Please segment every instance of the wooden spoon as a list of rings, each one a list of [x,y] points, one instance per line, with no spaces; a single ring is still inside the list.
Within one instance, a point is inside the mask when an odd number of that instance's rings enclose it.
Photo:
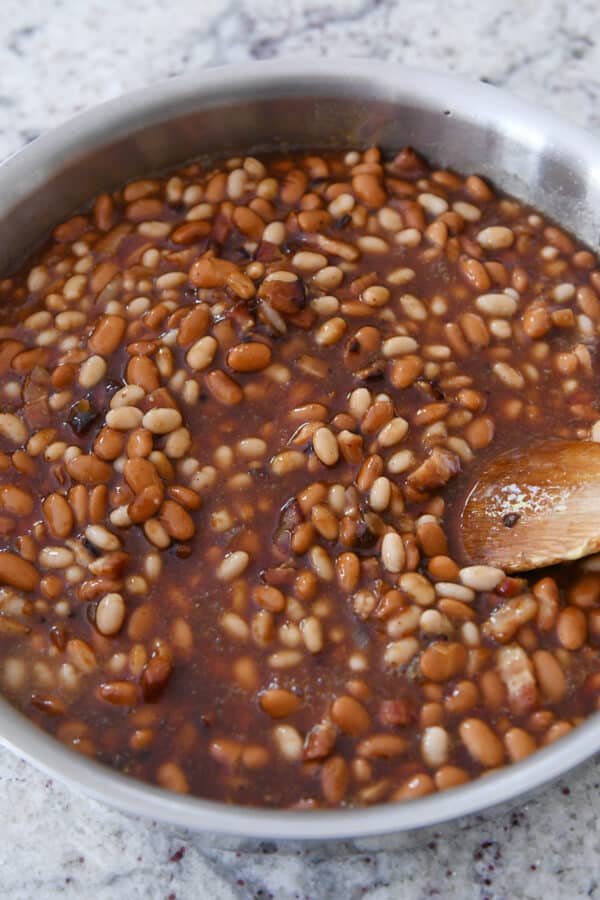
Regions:
[[[466,499],[462,515],[462,537],[465,550],[473,562],[497,566],[508,572],[519,572],[577,559],[600,550],[600,443],[557,440],[546,440],[523,449],[511,451],[496,458],[485,468]]]

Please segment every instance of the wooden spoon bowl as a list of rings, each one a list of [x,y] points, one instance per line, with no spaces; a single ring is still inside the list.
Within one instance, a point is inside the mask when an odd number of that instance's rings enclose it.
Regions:
[[[526,571],[580,558],[600,550],[600,443],[551,439],[500,455],[485,468],[465,500],[461,520],[463,545],[468,557],[474,562],[497,566],[508,572]]]

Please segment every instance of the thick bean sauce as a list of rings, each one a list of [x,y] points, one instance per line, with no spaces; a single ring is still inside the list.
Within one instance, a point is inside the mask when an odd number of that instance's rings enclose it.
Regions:
[[[480,178],[431,168],[410,148],[386,159],[373,148],[363,152],[230,159],[217,166],[194,163],[169,176],[143,179],[96,199],[89,210],[58,226],[33,264],[1,282],[0,351],[0,686],[10,702],[68,746],[142,780],[224,802],[306,808],[402,800],[449,788],[521,758],[564,735],[597,708],[600,689],[600,557],[518,579],[463,557],[457,522],[462,496],[487,458],[541,436],[599,440],[597,343],[600,314],[600,272],[594,255],[530,207],[496,192]]]

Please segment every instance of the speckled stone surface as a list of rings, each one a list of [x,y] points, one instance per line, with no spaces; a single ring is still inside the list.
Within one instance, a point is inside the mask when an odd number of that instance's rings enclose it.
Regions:
[[[170,5],[162,0],[2,0],[0,7],[0,159],[85,107],[131,89],[196,67],[293,54],[341,54],[392,60],[460,73],[504,86],[518,95],[543,104],[590,128],[600,129],[600,15],[596,0],[496,0],[493,4],[477,0],[251,0],[178,0]],[[600,770],[594,762],[523,803],[411,835],[316,846],[264,842],[259,846],[198,836],[122,815],[82,797],[41,774],[6,751],[0,750],[0,898],[93,898],[97,900],[228,898],[419,900],[430,897],[483,900],[600,898]]]

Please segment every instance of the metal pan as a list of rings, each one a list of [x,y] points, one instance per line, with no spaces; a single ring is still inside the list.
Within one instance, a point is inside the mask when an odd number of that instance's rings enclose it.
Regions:
[[[129,180],[195,157],[274,149],[366,146],[375,143],[386,149],[411,144],[437,164],[484,174],[503,189],[533,204],[594,247],[600,228],[600,141],[565,121],[516,100],[493,87],[446,75],[358,59],[346,61],[280,61],[201,71],[136,92],[92,109],[38,140],[0,166],[0,273],[13,269],[52,228],[92,196]],[[201,831],[254,838],[323,839],[361,837],[419,828],[478,811],[535,789],[588,758],[600,747],[600,718],[595,716],[556,743],[520,763],[453,790],[401,804],[386,804],[364,809],[307,812],[259,810],[179,796],[126,777],[70,751],[0,699],[0,742],[36,765],[79,790],[129,812]]]

